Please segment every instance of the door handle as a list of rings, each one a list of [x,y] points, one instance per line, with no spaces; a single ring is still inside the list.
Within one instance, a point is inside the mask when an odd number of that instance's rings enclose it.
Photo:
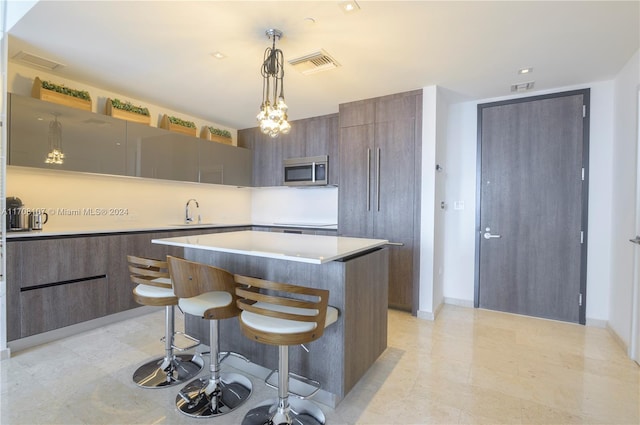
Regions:
[[[488,239],[497,238],[501,238],[501,235],[496,234],[492,234],[489,227],[488,226],[485,230],[485,232],[483,235],[484,238],[488,240]]]
[[[376,183],[377,187],[376,188],[377,210],[379,213],[380,209],[380,180],[381,172],[380,168],[381,164],[381,150],[379,147],[377,150],[377,159],[376,164],[377,174]]]
[[[640,236],[636,236],[634,239],[630,239],[629,241],[635,244],[636,244],[640,245]]]
[[[367,185],[367,211],[371,211],[370,204],[371,196],[370,189],[371,181],[370,183],[371,176],[370,178],[371,158],[371,150],[369,147],[367,150],[367,156],[366,160],[367,164],[367,173],[366,177]]]

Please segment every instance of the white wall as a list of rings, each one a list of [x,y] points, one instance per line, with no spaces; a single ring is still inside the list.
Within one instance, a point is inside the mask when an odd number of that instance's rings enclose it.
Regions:
[[[49,221],[44,226],[44,230],[55,232],[140,229],[180,224],[184,221],[186,202],[191,198],[197,199],[202,222],[251,224],[251,188],[158,180],[141,178],[70,172],[9,166],[6,180],[7,196],[18,196],[29,210],[39,208],[49,213]],[[106,215],[90,215],[88,211],[108,210]],[[77,215],[72,212],[80,210]]]
[[[613,161],[612,209],[614,217],[611,226],[611,292],[609,325],[625,344],[629,345],[631,337],[633,277],[633,246],[627,241],[635,236],[635,211],[636,153],[638,118],[637,94],[640,87],[640,50],[629,61],[614,80],[613,115],[614,119],[613,148]]]
[[[435,291],[434,286],[434,241],[435,219],[434,212],[435,198],[436,132],[437,92],[436,85],[423,88],[422,149],[421,208],[420,263],[420,287],[418,313],[418,317],[434,320],[437,306],[434,300]]]
[[[447,160],[444,165],[444,172],[446,176],[445,198],[449,206],[443,217],[444,249],[443,295],[446,303],[473,306],[474,294],[475,238],[476,162],[477,139],[476,124],[476,103],[470,102],[450,104],[449,111],[447,149]],[[454,208],[456,201],[459,209]]]
[[[474,294],[476,180],[477,124],[477,104],[525,96],[519,95],[475,101],[452,103],[448,106],[445,173],[446,177],[446,201],[449,207],[444,214],[444,256],[443,295],[446,302],[456,304],[473,305]],[[611,195],[612,181],[612,149],[611,140],[613,132],[612,112],[613,82],[599,82],[588,85],[558,88],[551,91],[526,93],[527,96],[591,87],[590,158],[587,299],[586,318],[596,324],[601,324],[609,318],[609,278],[611,267],[610,239],[609,230],[612,220]],[[455,201],[464,201],[464,209],[453,209]]]
[[[35,5],[36,1],[8,1],[0,0],[0,43],[2,43],[0,50],[0,121],[6,123],[6,99],[5,94],[8,80],[7,59],[8,40],[7,31],[23,16]],[[0,360],[4,359],[9,357],[9,350],[7,346],[6,323],[6,282],[4,278],[5,274],[5,254],[4,250],[6,246],[4,233],[2,233],[2,238],[0,252],[2,258],[1,262],[0,279]],[[1,163],[0,170],[0,204],[4,209],[4,197],[5,179],[4,170],[6,163],[6,125],[3,125],[0,131],[0,159]]]
[[[6,21],[6,26],[5,30],[8,31],[39,1],[37,0],[33,1],[29,0],[7,0]]]
[[[281,187],[253,188],[252,207],[251,214],[253,223],[266,225],[281,224],[311,223],[323,225],[338,225],[338,187],[299,188]]]

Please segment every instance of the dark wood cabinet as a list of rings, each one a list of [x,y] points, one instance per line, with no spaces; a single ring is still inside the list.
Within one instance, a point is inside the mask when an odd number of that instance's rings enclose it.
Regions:
[[[132,298],[133,285],[130,280],[126,255],[131,254],[163,259],[166,255],[183,256],[183,248],[150,243],[155,239],[202,233],[213,233],[249,229],[246,227],[210,228],[75,236],[71,237],[9,238],[6,251],[7,303],[7,339],[10,341],[131,309],[139,306]]]
[[[238,134],[238,146],[244,147],[251,150],[253,154],[253,186],[258,187],[282,186],[284,181],[283,168],[283,159],[324,155],[329,155],[329,184],[338,184],[339,178],[338,133],[338,114],[332,114],[307,119],[297,120],[291,123],[292,128],[289,134],[273,138],[261,133],[258,127],[240,130]]]
[[[422,94],[420,90],[340,105],[340,180],[338,209],[339,235],[348,236],[382,238],[397,244],[390,247],[389,282],[389,307],[415,311],[417,307],[413,288],[418,287],[417,256],[419,230],[420,150],[421,136]]]
[[[108,282],[106,277],[84,280],[77,282],[71,282],[57,286],[45,287],[36,289],[28,288],[20,293],[20,315],[21,337],[29,336],[101,317],[107,314]]]
[[[238,146],[251,150],[252,154],[252,186],[257,187],[269,187],[281,185],[283,180],[281,145],[277,138],[272,138],[261,133],[259,128],[255,128],[243,129],[238,132]]]
[[[19,241],[7,240],[7,305],[12,304],[7,314],[8,340],[14,340],[50,330],[103,316],[107,313],[108,287],[108,240],[104,237],[84,237],[80,238],[53,238]]]

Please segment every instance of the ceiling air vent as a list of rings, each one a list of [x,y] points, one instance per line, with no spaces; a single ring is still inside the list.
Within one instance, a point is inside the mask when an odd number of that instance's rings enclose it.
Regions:
[[[29,65],[49,70],[54,70],[61,67],[64,67],[64,65],[54,61],[23,51],[21,51],[12,57],[14,60],[22,62]]]
[[[534,87],[535,82],[533,81],[528,81],[530,82],[526,82],[514,84],[511,85],[511,91],[514,92],[522,92],[533,89]]]
[[[296,69],[303,74],[307,75],[339,67],[340,65],[337,61],[330,56],[327,52],[322,49],[307,55],[289,60],[288,63],[292,65]]]

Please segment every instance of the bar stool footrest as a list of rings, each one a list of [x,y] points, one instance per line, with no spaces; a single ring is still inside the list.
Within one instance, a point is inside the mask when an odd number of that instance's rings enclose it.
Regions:
[[[250,364],[250,360],[246,357],[239,353],[230,351],[225,351],[227,352],[220,352],[219,355],[219,362],[221,363],[225,361],[229,356],[233,356],[241,359]]]
[[[181,352],[194,348],[200,345],[201,341],[183,332],[177,331],[174,334],[173,342],[171,346],[174,349]],[[184,344],[177,344],[176,337],[183,340]],[[163,342],[165,341],[165,337],[162,337],[161,340]]]
[[[291,372],[289,372],[289,394],[303,400],[309,399],[318,393],[321,387],[320,382]],[[278,390],[278,369],[274,369],[264,380],[265,384],[269,387]],[[292,387],[299,386],[300,383],[311,388],[309,394],[302,394],[301,391],[296,391],[292,390]],[[271,379],[275,374],[275,379]]]

